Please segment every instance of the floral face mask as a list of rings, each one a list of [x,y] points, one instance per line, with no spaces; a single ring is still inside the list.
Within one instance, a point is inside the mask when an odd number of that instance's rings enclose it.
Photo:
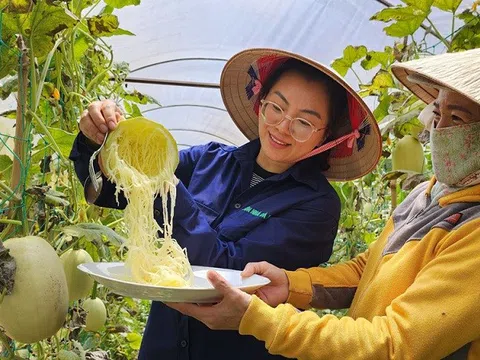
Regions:
[[[480,121],[467,124],[443,128],[431,128],[430,133],[430,137],[433,167],[435,175],[438,181],[453,187],[462,187],[474,185],[480,183]]]

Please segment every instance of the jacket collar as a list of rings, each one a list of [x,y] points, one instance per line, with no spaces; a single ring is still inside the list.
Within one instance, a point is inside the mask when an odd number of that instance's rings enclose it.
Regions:
[[[269,180],[276,181],[283,180],[289,176],[301,183],[305,184],[318,191],[321,187],[325,185],[328,181],[320,170],[319,159],[315,156],[301,161],[295,164],[284,172],[274,176]],[[244,163],[251,162],[252,167],[260,150],[260,140],[257,138],[239,147],[234,150],[234,155],[239,162]]]

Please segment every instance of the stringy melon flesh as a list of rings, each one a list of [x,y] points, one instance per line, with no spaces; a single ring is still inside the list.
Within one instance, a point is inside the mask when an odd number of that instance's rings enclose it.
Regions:
[[[126,264],[129,268],[136,282],[162,286],[182,287],[190,285],[193,279],[192,272],[186,253],[172,237],[173,220],[176,195],[176,187],[174,183],[174,173],[179,161],[176,143],[172,136],[162,125],[141,117],[121,121],[115,130],[110,133],[101,154],[101,158],[103,169],[110,181],[116,184],[116,197],[118,203],[118,194],[122,191],[127,200],[124,216],[125,223],[129,232],[128,236]],[[154,200],[159,195],[162,201],[164,225],[161,229],[154,217]],[[164,237],[159,237],[160,232]]]

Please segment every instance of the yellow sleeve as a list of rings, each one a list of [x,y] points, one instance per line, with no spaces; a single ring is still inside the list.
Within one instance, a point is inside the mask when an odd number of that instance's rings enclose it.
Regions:
[[[368,258],[369,251],[367,250],[350,261],[325,268],[316,267],[307,269],[299,269],[295,271],[286,271],[289,282],[289,296],[287,302],[300,309],[308,309],[312,307],[336,309],[347,308],[351,302],[359,282]],[[316,301],[312,302],[314,289],[315,285],[315,295]]]
[[[263,341],[270,353],[303,360],[334,359],[441,359],[467,344],[480,338],[480,294],[478,290],[480,282],[480,219],[471,222],[448,234],[444,234],[436,249],[436,257],[428,263],[420,270],[416,279],[406,292],[394,299],[386,309],[384,316],[377,316],[370,321],[364,318],[338,317],[331,315],[320,317],[310,311],[298,313],[293,306],[287,304],[272,308],[254,297],[240,324],[240,333],[252,335]]]

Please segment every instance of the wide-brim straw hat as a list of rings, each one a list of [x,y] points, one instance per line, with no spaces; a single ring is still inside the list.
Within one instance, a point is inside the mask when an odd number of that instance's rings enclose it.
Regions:
[[[263,48],[255,48],[242,51],[233,56],[226,64],[222,72],[220,84],[222,97],[227,110],[237,126],[250,141],[258,137],[258,113],[260,105],[259,92],[254,88],[259,84],[263,84],[270,74],[288,59],[296,59],[312,66],[333,79],[347,91],[349,110],[349,127],[343,131],[344,135],[330,152],[329,161],[330,168],[323,173],[329,180],[338,181],[346,181],[359,178],[373,170],[376,166],[381,155],[382,140],[378,126],[372,113],[366,104],[350,85],[335,71],[324,65],[306,57],[283,50]]]
[[[480,105],[480,48],[460,52],[435,55],[402,63],[396,63],[392,65],[392,72],[396,78],[421,100],[428,104],[434,101],[437,97],[440,89],[447,89],[457,92]]]

